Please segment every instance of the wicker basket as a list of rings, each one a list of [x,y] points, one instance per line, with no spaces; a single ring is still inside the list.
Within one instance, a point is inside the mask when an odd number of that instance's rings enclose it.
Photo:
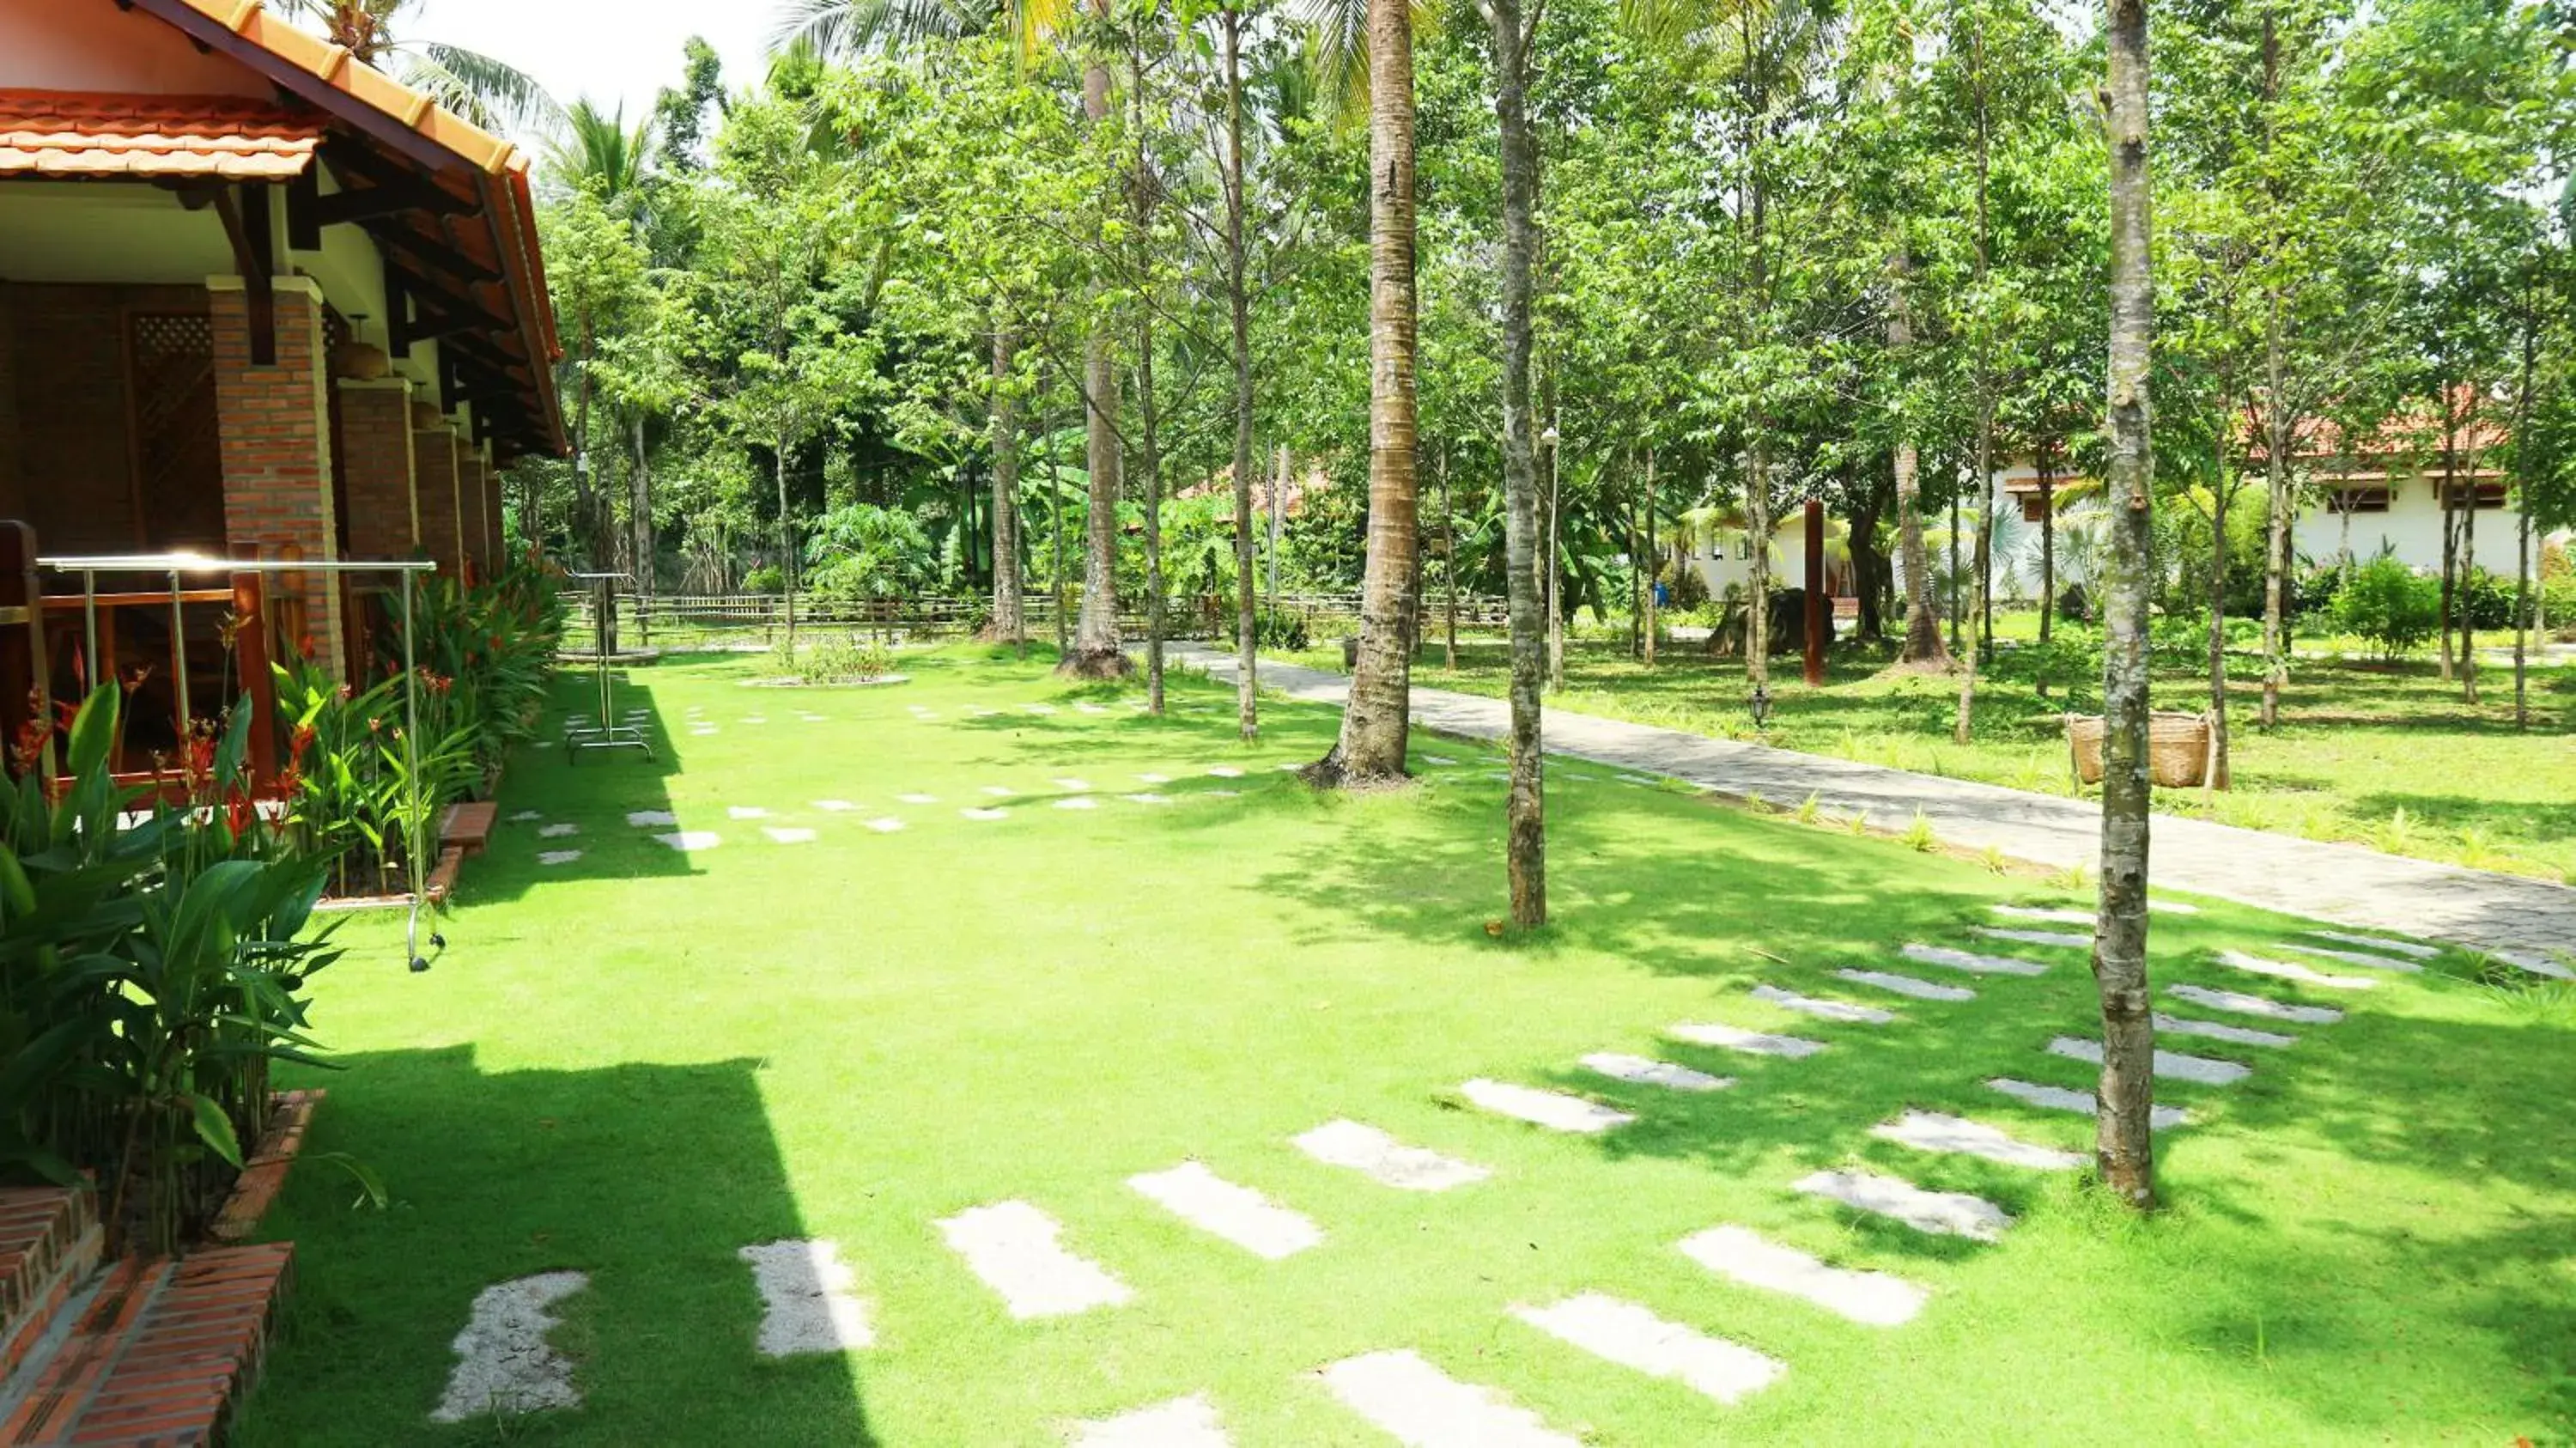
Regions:
[[[2156,713],[2150,716],[2149,762],[2151,777],[2155,785],[2172,788],[2200,787],[2207,781],[2214,747],[2213,723],[2206,714]],[[2103,742],[2107,726],[2102,717],[2069,715],[2064,717],[2074,771],[2081,785],[2099,785],[2103,776]]]

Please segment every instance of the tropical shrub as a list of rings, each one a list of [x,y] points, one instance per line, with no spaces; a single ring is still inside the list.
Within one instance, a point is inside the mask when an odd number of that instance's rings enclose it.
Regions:
[[[2421,647],[2440,626],[2440,586],[2436,579],[2420,576],[2392,555],[2384,554],[2353,570],[2336,594],[2330,615],[2338,629],[2368,641],[2382,658],[2393,658]]]
[[[807,685],[861,683],[879,679],[892,672],[895,655],[888,646],[855,636],[828,636],[784,658],[791,675]]]
[[[742,579],[742,589],[750,594],[782,594],[785,587],[785,574],[779,566],[766,564],[754,567],[745,572]]]
[[[1310,646],[1310,625],[1307,616],[1298,611],[1281,609],[1263,609],[1257,613],[1255,626],[1256,646],[1261,649],[1291,652],[1304,650]]]

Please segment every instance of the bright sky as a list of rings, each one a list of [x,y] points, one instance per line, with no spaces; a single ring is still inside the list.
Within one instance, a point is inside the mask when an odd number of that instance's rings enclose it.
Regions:
[[[586,95],[607,111],[622,101],[630,125],[649,113],[657,91],[680,80],[683,44],[692,34],[705,36],[723,56],[727,90],[752,84],[764,73],[766,44],[780,8],[775,0],[420,0],[404,14],[400,34],[406,38],[431,39],[481,51],[531,73],[558,101],[568,106]]]

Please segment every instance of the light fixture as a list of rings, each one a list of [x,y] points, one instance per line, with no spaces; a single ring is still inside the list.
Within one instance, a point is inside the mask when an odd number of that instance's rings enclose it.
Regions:
[[[1772,710],[1772,699],[1767,689],[1767,684],[1757,684],[1749,698],[1749,708],[1758,732],[1766,730]]]
[[[1557,428],[1552,424],[1541,433],[1539,442],[1542,447],[1551,450],[1555,449],[1560,441],[1560,435]]]

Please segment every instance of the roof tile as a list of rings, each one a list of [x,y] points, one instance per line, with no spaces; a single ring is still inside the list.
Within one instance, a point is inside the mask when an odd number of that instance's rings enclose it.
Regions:
[[[182,176],[251,180],[287,180],[307,172],[330,118],[235,97],[112,94],[0,89],[0,175],[87,177]]]

